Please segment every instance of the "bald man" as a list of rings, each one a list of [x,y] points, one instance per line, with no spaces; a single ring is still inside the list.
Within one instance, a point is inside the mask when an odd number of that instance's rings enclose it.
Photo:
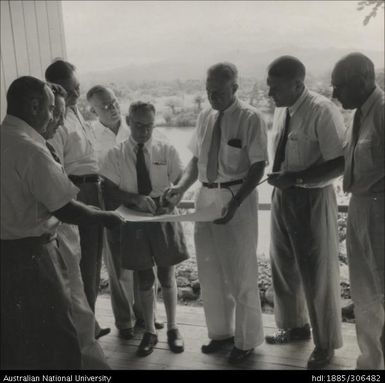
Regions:
[[[257,192],[255,188],[262,177],[267,159],[267,138],[264,120],[257,110],[241,101],[236,96],[238,85],[238,71],[233,63],[217,63],[207,70],[206,90],[211,107],[199,114],[195,133],[190,144],[193,157],[178,184],[167,192],[166,197],[174,203],[181,199],[184,192],[198,179],[203,184],[198,192],[196,204],[198,209],[204,209],[210,206],[215,206],[222,217],[212,222],[196,222],[195,227],[195,243],[199,278],[201,283],[203,302],[210,341],[207,345],[202,345],[202,352],[207,354],[217,352],[233,342],[234,346],[229,356],[229,362],[233,364],[240,363],[250,356],[254,348],[263,342],[263,331],[261,311],[258,289],[258,268],[256,254],[258,223]]]
[[[332,73],[333,97],[340,101],[344,109],[356,109],[353,123],[347,134],[347,143],[345,151],[344,191],[351,193],[348,215],[347,240],[347,251],[349,262],[351,293],[354,304],[357,338],[361,353],[357,361],[357,369],[384,369],[384,187],[384,92],[376,85],[374,66],[369,58],[359,53],[352,53],[338,61]]]
[[[343,145],[344,125],[342,116],[336,106],[328,99],[307,89],[304,83],[306,69],[302,62],[293,56],[282,56],[273,61],[268,68],[268,79],[269,93],[276,105],[273,123],[273,173],[269,175],[268,181],[274,188],[272,198],[271,223],[271,242],[270,255],[275,296],[274,308],[276,321],[280,330],[272,336],[266,336],[266,342],[273,344],[280,344],[310,339],[310,320],[315,348],[308,360],[308,369],[317,369],[329,363],[334,355],[334,349],[342,347],[337,225],[337,203],[332,181],[343,172]]]

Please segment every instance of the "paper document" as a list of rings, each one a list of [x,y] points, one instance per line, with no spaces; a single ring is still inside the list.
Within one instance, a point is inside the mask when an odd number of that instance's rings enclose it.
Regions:
[[[183,221],[198,222],[208,222],[212,221],[221,217],[221,213],[216,206],[213,204],[208,207],[201,210],[196,210],[191,213],[179,214],[181,213],[173,214],[169,214],[159,215],[155,216],[150,213],[140,212],[126,207],[122,205],[115,210],[127,221],[134,222],[179,222]]]

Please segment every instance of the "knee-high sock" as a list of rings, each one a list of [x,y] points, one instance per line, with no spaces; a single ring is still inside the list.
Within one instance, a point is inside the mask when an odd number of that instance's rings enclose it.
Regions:
[[[156,334],[156,330],[154,324],[154,301],[155,299],[153,286],[151,289],[145,290],[140,290],[139,292],[143,313],[143,317],[145,324],[145,331],[151,333]]]
[[[177,292],[176,281],[174,280],[173,286],[169,287],[162,287],[162,293],[166,312],[167,320],[167,324],[168,330],[177,328],[176,323],[176,312],[177,296]]]

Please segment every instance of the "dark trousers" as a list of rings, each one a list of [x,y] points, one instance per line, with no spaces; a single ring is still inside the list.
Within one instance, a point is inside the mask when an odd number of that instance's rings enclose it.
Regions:
[[[58,251],[55,240],[47,242],[37,238],[28,238],[20,240],[1,240],[1,369],[81,369],[80,349],[76,331],[72,321],[70,305],[69,287],[66,275],[66,266]]]
[[[275,294],[274,309],[276,321],[279,328],[290,328],[301,327],[308,322],[309,314],[315,346],[325,349],[333,349],[342,347],[340,295],[338,253],[337,204],[333,186],[327,186],[322,188],[309,189],[301,188],[291,188],[283,191],[277,188],[273,190],[271,217],[271,234],[270,257],[272,268],[272,277]]]
[[[101,265],[102,261],[103,235],[103,227],[100,225],[79,225],[80,242],[81,250],[81,255],[80,268],[86,296],[89,304],[92,310],[95,311],[95,305],[99,289]],[[77,197],[77,200],[86,204],[95,206],[101,208],[103,206],[100,187],[100,183],[89,183],[75,184],[80,190]]]

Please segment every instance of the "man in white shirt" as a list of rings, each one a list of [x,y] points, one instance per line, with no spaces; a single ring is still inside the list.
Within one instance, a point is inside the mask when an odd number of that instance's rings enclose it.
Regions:
[[[176,312],[177,292],[174,265],[188,258],[187,250],[181,224],[170,222],[158,222],[148,223],[134,222],[123,225],[120,232],[111,232],[111,238],[110,243],[116,250],[111,249],[116,257],[120,255],[122,267],[130,270],[134,270],[138,278],[140,300],[142,307],[145,326],[145,332],[137,352],[139,356],[146,356],[151,353],[158,340],[155,324],[154,302],[155,298],[154,289],[155,278],[153,266],[157,265],[157,273],[162,290],[162,295],[165,306],[167,319],[167,339],[171,351],[179,353],[184,351],[184,343],[176,324]],[[154,126],[155,114],[155,108],[151,103],[135,102],[130,107],[127,122],[130,126],[131,134],[129,139],[109,151],[101,169],[101,173],[106,179],[106,193],[108,197],[113,199],[136,210],[155,213],[164,208],[160,198],[164,190],[179,179],[182,171],[181,161],[176,150],[169,142],[152,135]]]
[[[89,305],[85,293],[80,270],[80,262],[81,256],[79,232],[77,226],[63,223],[57,228],[57,238],[59,250],[67,267],[67,272],[70,290],[72,315],[74,325],[77,331],[82,360],[82,368],[88,370],[109,369],[105,356],[102,349],[95,338],[95,316]],[[47,130],[43,133],[43,137],[48,140],[53,138],[58,128],[63,125],[66,107],[65,108],[66,91],[60,85],[50,83],[49,85],[55,96],[55,108],[53,112],[53,118],[47,126]],[[60,161],[53,147],[47,142],[46,144],[54,159],[60,164]]]
[[[329,363],[334,354],[334,349],[342,347],[338,249],[337,206],[333,180],[341,174],[344,162],[343,155],[343,145],[344,125],[342,116],[335,105],[329,99],[308,90],[304,85],[305,67],[296,57],[283,56],[270,63],[267,82],[270,89],[269,93],[276,105],[273,123],[273,173],[269,175],[269,183],[274,186],[271,217],[271,244],[270,255],[272,267],[272,277],[275,294],[274,307],[276,322],[280,330],[274,335],[265,337],[268,343],[279,344],[302,340],[310,339],[310,328],[308,322],[309,313],[315,347],[308,361],[308,369],[317,369]]]
[[[1,369],[78,369],[82,368],[78,338],[72,320],[65,263],[57,248],[55,236],[59,220],[75,224],[100,224],[111,227],[122,222],[120,217],[114,213],[97,210],[74,200],[78,190],[69,180],[61,166],[54,160],[43,138],[55,106],[53,93],[45,83],[35,78],[26,76],[15,80],[10,86],[7,93],[7,114],[1,126],[1,211],[1,258]]]
[[[104,242],[104,259],[109,275],[109,283],[111,295],[111,302],[115,320],[115,324],[119,331],[119,336],[125,339],[131,339],[134,335],[134,326],[143,323],[143,318],[139,300],[139,294],[137,281],[132,270],[122,269],[120,263],[120,248],[113,239],[116,238],[116,234],[107,231],[107,237]],[[99,118],[93,125],[95,136],[95,151],[101,168],[107,154],[112,148],[128,139],[130,134],[130,130],[126,123],[126,119],[122,116],[119,103],[114,93],[111,89],[100,85],[96,85],[87,92],[87,100],[91,107],[91,111]],[[107,209],[113,209],[117,207],[112,200],[107,200],[104,194],[104,201]],[[157,329],[163,328],[163,324],[155,320],[155,325]],[[114,250],[112,254],[111,249]]]
[[[214,205],[223,217],[213,222],[197,222],[195,226],[195,240],[199,279],[201,284],[203,301],[210,344],[202,346],[202,353],[213,353],[234,342],[234,346],[229,357],[229,363],[238,363],[250,356],[254,348],[263,342],[263,328],[258,285],[258,269],[256,251],[258,227],[257,194],[255,188],[263,175],[267,156],[267,138],[265,124],[260,114],[252,107],[238,100],[235,94],[238,88],[238,70],[232,63],[219,63],[209,68],[207,75],[206,88],[211,108],[205,110],[199,115],[195,133],[190,144],[193,157],[176,186],[168,190],[165,196],[171,203],[177,203],[185,192],[198,178],[202,185],[198,192],[196,208],[201,209]]]
[[[78,109],[76,104],[80,94],[79,89],[80,85],[77,76],[75,66],[68,62],[61,60],[57,60],[46,69],[45,76],[47,81],[61,85],[67,92],[66,106],[67,106],[65,121],[50,141],[60,159],[67,174],[79,189],[77,199],[87,204],[102,208],[101,179],[98,174],[99,168],[94,148],[95,137],[92,129],[84,120]],[[100,274],[102,260],[103,236],[103,230],[100,225],[90,226],[79,225],[81,249],[81,256],[80,267],[86,295],[91,309],[95,312],[95,304],[99,290]],[[101,329],[96,322],[96,338],[108,334],[111,329]]]
[[[374,370],[384,370],[384,325],[385,321],[384,298],[384,192],[385,186],[384,151],[384,92],[375,84],[375,70],[372,60],[360,53],[352,53],[339,60],[332,73],[333,96],[340,101],[344,109],[356,109],[353,123],[347,134],[347,143],[345,150],[344,190],[351,193],[348,216],[347,237],[347,251],[349,262],[351,293],[354,304],[355,320],[358,344],[361,352],[357,360],[357,369]]]

